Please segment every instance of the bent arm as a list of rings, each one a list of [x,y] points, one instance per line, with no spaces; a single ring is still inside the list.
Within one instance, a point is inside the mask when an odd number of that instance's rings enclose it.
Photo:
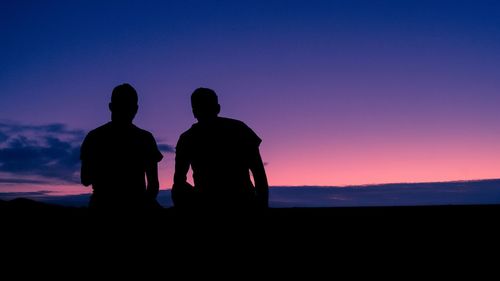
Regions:
[[[158,169],[158,163],[154,162],[149,164],[146,167],[147,188],[147,193],[150,198],[156,198],[159,192],[159,188]]]
[[[174,182],[173,189],[179,186],[184,186],[187,182],[187,174],[189,170],[191,162],[188,151],[187,144],[182,135],[178,141],[177,146],[176,144],[175,163]]]
[[[268,206],[269,198],[268,200],[269,194],[269,190],[267,178],[263,163],[258,147],[257,147],[253,153],[251,158],[250,169],[254,178],[257,198],[257,203],[259,207],[267,208]]]
[[[189,161],[185,159],[179,155],[176,155],[175,162],[174,183],[173,189],[177,186],[184,186],[187,181],[187,174],[189,170],[190,165]]]
[[[92,171],[90,165],[87,160],[82,160],[81,169],[81,182],[84,186],[88,186],[92,184],[93,184],[93,176]]]

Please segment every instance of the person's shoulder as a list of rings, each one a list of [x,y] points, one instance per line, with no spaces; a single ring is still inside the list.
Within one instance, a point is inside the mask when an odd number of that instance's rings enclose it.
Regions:
[[[179,138],[182,139],[190,138],[197,129],[198,127],[196,122],[195,124],[194,124],[187,130],[182,133],[181,134]]]
[[[241,127],[248,127],[244,122],[239,120],[225,117],[218,117],[218,119],[220,123],[228,126]]]
[[[136,133],[146,135],[152,135],[152,133],[135,125],[132,125],[132,128]]]
[[[132,125],[132,129],[135,133],[136,134],[140,137],[145,138],[154,138],[152,133],[144,129],[140,128],[135,125]]]
[[[242,121],[234,119],[221,117],[220,122],[224,123],[223,127],[234,134],[236,134],[245,140],[245,141],[258,146],[261,142],[261,140],[259,136],[247,125]]]
[[[108,132],[110,132],[109,131],[111,127],[111,123],[109,122],[96,128],[88,132],[90,133],[87,134],[87,138],[91,137],[99,137],[99,136]]]
[[[253,130],[245,123],[242,121],[235,119],[220,117],[219,121],[223,128],[235,132],[239,132],[239,133],[244,135],[249,134],[253,134]]]

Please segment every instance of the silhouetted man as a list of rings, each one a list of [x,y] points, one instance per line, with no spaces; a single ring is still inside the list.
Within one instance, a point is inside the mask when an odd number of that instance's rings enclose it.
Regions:
[[[159,150],[152,134],[135,126],[132,122],[138,110],[138,96],[134,88],[128,84],[123,84],[114,88],[109,106],[111,113],[111,122],[89,132],[81,147],[81,183],[86,186],[92,185],[93,193],[89,204],[91,208],[140,208],[153,205],[159,190],[157,164],[163,157]],[[145,177],[147,177],[147,188],[146,186]]]
[[[246,125],[242,121],[219,117],[220,107],[216,93],[212,89],[200,88],[194,91],[191,97],[191,101],[193,113],[198,122],[180,136],[176,149],[174,184],[172,194],[175,206],[187,205],[214,208],[241,208],[268,207],[268,183],[264,167],[259,150],[261,139]],[[186,176],[190,166],[193,170],[194,190],[187,182]],[[250,176],[251,170],[255,184],[254,188]]]

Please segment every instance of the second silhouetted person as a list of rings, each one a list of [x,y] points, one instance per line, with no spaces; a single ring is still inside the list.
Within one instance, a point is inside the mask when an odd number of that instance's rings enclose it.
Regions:
[[[220,107],[216,93],[212,89],[200,88],[194,91],[191,97],[192,111],[198,122],[180,136],[176,149],[173,197],[175,206],[186,205],[209,208],[243,208],[268,207],[268,184],[263,162],[260,155],[259,147],[261,140],[247,125],[240,121],[227,118],[219,117]],[[190,186],[187,182],[187,174],[191,166],[193,173],[194,187],[190,191]],[[250,171],[254,177],[255,187],[251,180]]]

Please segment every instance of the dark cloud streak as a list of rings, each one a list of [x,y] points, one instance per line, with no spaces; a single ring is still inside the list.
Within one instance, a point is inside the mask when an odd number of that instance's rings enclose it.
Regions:
[[[1,144],[8,139],[8,135],[7,135],[0,131],[0,144]]]
[[[66,125],[58,123],[38,126],[2,122],[0,125],[0,140],[4,139],[0,148],[0,172],[13,174],[17,178],[4,179],[3,182],[16,183],[40,183],[44,181],[33,180],[24,178],[31,176],[35,176],[53,180],[74,183],[78,182],[80,144],[84,136],[84,130],[68,129]]]
[[[10,198],[29,198],[41,196],[51,196],[49,195],[53,192],[49,191],[43,190],[42,191],[22,192],[0,192],[0,198],[2,198],[2,200]]]
[[[0,178],[0,184],[49,184],[50,182],[43,180],[22,179],[17,178]]]
[[[173,146],[166,144],[158,144],[158,148],[161,152],[168,153],[175,153],[175,148]]]

